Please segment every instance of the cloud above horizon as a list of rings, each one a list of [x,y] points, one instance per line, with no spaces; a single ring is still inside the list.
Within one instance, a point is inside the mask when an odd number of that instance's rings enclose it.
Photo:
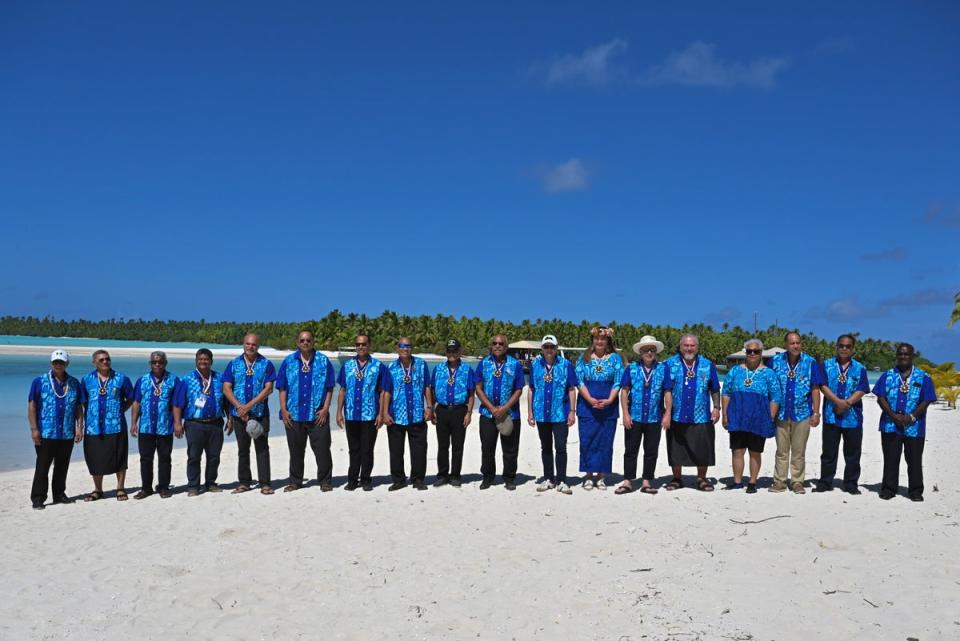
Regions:
[[[548,193],[556,193],[583,190],[588,186],[590,172],[578,158],[572,158],[565,162],[539,169],[538,172],[544,191]]]
[[[741,85],[746,87],[767,89],[774,86],[777,74],[784,70],[789,64],[788,57],[777,57],[759,58],[748,62],[724,61],[715,55],[715,45],[701,41],[696,41],[683,50],[671,52],[663,63],[652,66],[639,77],[641,84],[649,86],[678,85],[697,87],[733,87]]]
[[[873,253],[864,254],[860,256],[860,259],[864,261],[904,261],[907,257],[907,252],[905,248],[901,247],[895,247],[893,248]]]
[[[611,60],[625,52],[628,46],[627,41],[618,38],[614,38],[608,42],[597,46],[587,47],[581,54],[568,54],[558,58],[546,65],[534,65],[530,70],[538,75],[542,73],[544,77],[544,83],[549,86],[560,85],[603,85],[609,83],[613,74],[611,67]]]
[[[816,306],[809,309],[804,315],[806,320],[823,320],[840,323],[888,316],[897,309],[943,305],[947,306],[953,303],[953,294],[945,289],[928,288],[894,296],[880,300],[875,303],[865,303],[860,300],[858,295],[852,295],[835,299],[822,306]]]
[[[926,211],[923,216],[922,221],[926,224],[934,224],[943,226],[949,228],[960,228],[960,206],[956,207],[948,207],[943,201],[934,201],[929,204]]]

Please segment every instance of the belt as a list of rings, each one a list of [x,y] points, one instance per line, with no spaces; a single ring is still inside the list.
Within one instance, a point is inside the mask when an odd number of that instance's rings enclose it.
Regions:
[[[465,408],[468,406],[465,404],[448,405],[446,404],[438,403],[437,406],[438,409],[443,408],[443,409],[460,408]]]
[[[218,422],[222,422],[222,418],[218,418],[194,419],[188,419],[184,422],[200,423],[205,424],[215,423]]]

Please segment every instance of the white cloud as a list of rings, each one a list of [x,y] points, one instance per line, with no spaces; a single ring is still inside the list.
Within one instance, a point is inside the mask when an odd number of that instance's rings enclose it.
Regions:
[[[610,67],[610,63],[612,58],[625,52],[627,48],[627,42],[619,38],[615,38],[604,44],[586,48],[581,55],[569,54],[561,57],[546,65],[537,65],[532,69],[539,74],[544,72],[544,82],[548,85],[580,84],[595,85],[602,85],[607,83],[613,74]]]
[[[773,86],[776,75],[786,67],[789,61],[786,57],[774,58],[759,58],[750,62],[727,62],[716,57],[713,44],[696,41],[682,51],[673,51],[662,64],[650,67],[640,78],[641,84],[652,85],[662,85],[673,84],[704,87],[732,87],[740,85],[757,88],[769,88]]]
[[[565,162],[540,170],[540,176],[544,190],[548,193],[555,193],[567,191],[573,191],[585,189],[588,185],[589,171],[578,158],[572,158]]]

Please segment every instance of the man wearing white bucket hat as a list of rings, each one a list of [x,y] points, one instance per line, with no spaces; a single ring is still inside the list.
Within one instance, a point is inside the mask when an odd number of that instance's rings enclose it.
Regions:
[[[632,483],[636,476],[638,453],[642,443],[644,451],[641,493],[656,494],[658,489],[652,487],[658,455],[661,431],[669,426],[672,398],[668,399],[665,407],[664,391],[672,386],[670,371],[663,362],[657,362],[657,354],[663,351],[664,345],[653,336],[645,335],[632,348],[641,358],[640,363],[633,362],[625,369],[621,382],[620,398],[623,416],[625,449],[624,456],[624,480],[616,490],[615,494],[624,494],[633,490]]]
[[[31,499],[34,509],[43,509],[47,497],[49,468],[53,465],[52,493],[54,503],[72,503],[65,490],[67,474],[74,443],[79,443],[83,435],[82,409],[79,402],[79,381],[66,373],[70,358],[66,350],[55,350],[50,356],[51,368],[45,375],[33,379],[28,398],[28,419],[37,456],[34,478],[31,493]]]

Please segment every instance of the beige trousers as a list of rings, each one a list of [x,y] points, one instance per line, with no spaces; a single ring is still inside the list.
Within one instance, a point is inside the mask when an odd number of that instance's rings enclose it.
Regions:
[[[776,450],[774,474],[774,481],[786,484],[789,466],[790,478],[792,483],[803,483],[805,478],[805,452],[810,430],[809,419],[805,419],[801,421],[776,421]]]

